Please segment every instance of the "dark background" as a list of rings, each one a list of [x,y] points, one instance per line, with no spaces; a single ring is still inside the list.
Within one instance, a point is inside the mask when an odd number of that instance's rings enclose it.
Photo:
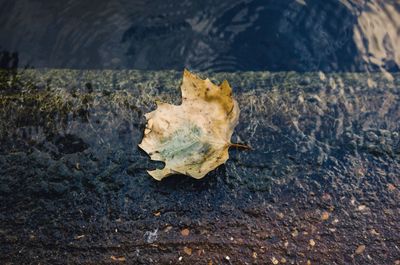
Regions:
[[[100,1],[81,0],[57,1],[39,0],[0,0],[0,35],[1,67],[13,66],[42,68],[117,69],[141,69],[150,70],[173,69],[180,70],[184,67],[200,71],[236,71],[240,70],[301,71],[378,71],[382,70],[399,71],[398,33],[378,35],[376,31],[395,30],[400,28],[399,4],[392,1],[312,0],[308,1],[270,0],[228,0],[218,1],[174,0],[170,1],[160,0],[152,1],[134,0]],[[359,17],[365,18],[366,23],[359,22]],[[356,39],[356,31],[361,38]]]

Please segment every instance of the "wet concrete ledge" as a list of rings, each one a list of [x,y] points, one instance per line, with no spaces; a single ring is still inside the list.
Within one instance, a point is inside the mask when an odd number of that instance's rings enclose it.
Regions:
[[[6,264],[214,264],[398,264],[400,255],[400,191],[400,75],[349,73],[333,74],[284,72],[280,73],[256,72],[204,74],[219,82],[228,79],[241,108],[240,121],[232,140],[250,144],[254,150],[250,152],[232,149],[227,163],[200,180],[175,175],[159,183],[146,174],[146,169],[163,166],[152,161],[136,147],[142,137],[145,121],[143,114],[155,108],[155,99],[179,104],[181,72],[42,70],[0,71],[0,260]]]

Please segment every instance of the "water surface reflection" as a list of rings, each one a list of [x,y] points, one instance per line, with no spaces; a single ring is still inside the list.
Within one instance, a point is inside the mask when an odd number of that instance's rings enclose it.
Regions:
[[[148,70],[189,68],[193,70],[228,71],[246,70],[297,71],[399,71],[400,53],[398,45],[400,38],[400,3],[392,1],[330,0],[326,1],[308,0],[267,0],[200,1],[188,0],[161,1],[125,0],[109,1],[99,0],[94,4],[88,0],[71,0],[60,3],[44,0],[22,0],[10,1],[0,0],[0,49],[19,53],[21,64],[36,67],[67,68],[83,68],[144,69]]]

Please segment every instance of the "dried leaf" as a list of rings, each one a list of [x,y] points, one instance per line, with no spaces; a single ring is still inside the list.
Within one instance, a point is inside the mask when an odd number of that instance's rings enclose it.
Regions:
[[[209,172],[225,162],[229,158],[228,149],[233,145],[230,141],[234,128],[238,124],[239,112],[238,104],[232,97],[232,89],[226,80],[219,86],[215,85],[209,79],[203,80],[185,69],[181,86],[182,98],[182,104],[177,106],[157,101],[157,109],[145,115],[147,121],[144,138],[139,146],[150,155],[151,159],[165,162],[165,168],[147,172],[158,181],[172,174],[183,174],[198,179],[202,178]]]

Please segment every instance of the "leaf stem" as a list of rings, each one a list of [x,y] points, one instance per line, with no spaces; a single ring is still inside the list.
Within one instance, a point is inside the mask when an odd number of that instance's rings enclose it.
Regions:
[[[245,144],[235,143],[230,143],[229,146],[232,147],[240,148],[248,150],[253,150],[251,147]]]

